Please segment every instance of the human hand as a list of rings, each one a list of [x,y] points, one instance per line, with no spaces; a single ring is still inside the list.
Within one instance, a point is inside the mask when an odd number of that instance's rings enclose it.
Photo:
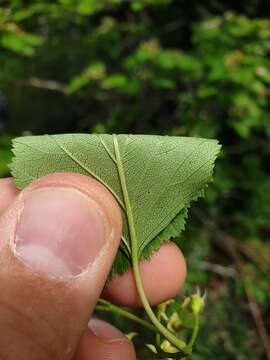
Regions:
[[[136,358],[132,343],[117,329],[106,322],[93,318],[89,320],[101,293],[111,301],[130,306],[140,306],[131,270],[122,276],[115,276],[113,280],[103,288],[119,245],[121,233],[121,216],[117,203],[107,189],[95,180],[78,174],[68,173],[51,174],[36,181],[20,193],[16,189],[11,179],[0,179],[0,360],[50,360],[54,359],[95,360],[132,360]],[[142,279],[147,297],[152,304],[157,304],[177,294],[182,286],[186,272],[185,260],[179,249],[173,243],[167,243],[148,261],[141,262]]]

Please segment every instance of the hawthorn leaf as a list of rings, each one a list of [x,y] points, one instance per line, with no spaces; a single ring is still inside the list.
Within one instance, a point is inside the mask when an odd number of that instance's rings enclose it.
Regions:
[[[21,189],[37,178],[55,172],[76,172],[93,177],[102,183],[112,194],[117,200],[122,212],[123,223],[121,247],[116,258],[113,271],[118,272],[123,272],[129,267],[132,250],[132,235],[136,240],[136,249],[139,259],[147,258],[165,242],[172,238],[177,238],[183,229],[187,215],[187,210],[191,202],[202,196],[205,188],[212,177],[214,162],[221,147],[216,140],[186,137],[143,135],[76,134],[30,136],[13,139],[13,150],[14,156],[10,167],[17,186]]]
[[[145,258],[149,258],[151,255],[153,251],[157,251],[163,243],[168,241],[169,240],[175,239],[175,243],[177,237],[179,240],[179,236],[184,229],[185,227],[186,220],[188,216],[188,209],[184,207],[176,216],[169,224],[169,225],[162,230],[146,247],[143,252],[144,259]]]

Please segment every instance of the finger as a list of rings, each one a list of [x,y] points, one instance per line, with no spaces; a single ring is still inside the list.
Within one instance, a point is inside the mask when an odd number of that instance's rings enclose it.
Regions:
[[[140,264],[141,277],[146,295],[149,301],[153,305],[158,304],[177,295],[183,286],[187,272],[185,259],[179,248],[174,243],[170,242],[163,245],[158,252],[154,253],[149,261],[142,261]],[[104,297],[118,304],[128,306],[142,306],[138,295],[132,270],[130,270],[123,275],[115,275],[112,281],[108,282],[105,287],[103,293]]]
[[[136,358],[134,347],[131,341],[128,340],[127,337],[116,328],[109,324],[104,321],[94,318],[89,322],[89,329],[87,329],[81,339],[75,358],[75,360],[106,360],[104,359],[113,360],[135,360]]]
[[[0,345],[1,357],[7,359],[38,359],[42,360],[55,359],[71,359],[82,335],[105,282],[119,244],[121,231],[121,218],[119,209],[114,199],[105,187],[91,178],[76,174],[61,173],[50,175],[35,182],[28,188],[21,192],[2,217],[0,223],[0,302],[1,306],[0,319]]]
[[[15,198],[18,193],[18,191],[16,188],[16,187],[13,182],[12,178],[6,178],[4,179],[0,179],[0,216],[7,208]]]

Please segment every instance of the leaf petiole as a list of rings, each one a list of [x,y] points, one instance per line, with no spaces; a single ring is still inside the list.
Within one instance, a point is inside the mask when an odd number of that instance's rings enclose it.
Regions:
[[[128,319],[141,325],[149,330],[153,331],[154,333],[158,332],[157,328],[155,327],[150,323],[123,309],[105,300],[99,298],[98,305],[96,306],[96,310],[109,312],[117,314]]]
[[[192,353],[192,349],[195,343],[198,336],[200,325],[200,315],[197,313],[195,313],[194,316],[194,325],[192,333],[191,338],[188,344],[188,347]]]
[[[138,244],[132,212],[131,206],[127,189],[124,171],[121,159],[120,152],[116,135],[114,133],[113,137],[113,141],[119,178],[123,193],[127,215],[128,222],[130,231],[131,245],[132,263],[136,286],[139,294],[140,299],[143,305],[146,312],[153,324],[164,337],[180,350],[187,355],[191,353],[190,349],[184,341],[180,339],[168,330],[158,319],[154,313],[151,307],[145,294],[140,273],[139,265],[138,250]]]

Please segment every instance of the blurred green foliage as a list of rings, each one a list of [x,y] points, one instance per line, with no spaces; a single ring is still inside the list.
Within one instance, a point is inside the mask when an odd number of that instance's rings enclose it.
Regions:
[[[11,157],[12,155],[10,150],[11,146],[11,138],[8,136],[3,136],[0,136],[0,177],[2,177],[7,176],[9,172],[8,167],[8,165],[11,161]]]
[[[9,113],[7,118],[0,116],[0,122],[5,123],[6,133],[17,135],[26,131],[34,134],[64,132],[124,132],[198,136],[218,138],[223,145],[223,152],[217,165],[214,184],[209,188],[207,199],[191,214],[191,224],[184,235],[183,250],[188,259],[190,270],[184,292],[188,292],[195,283],[208,289],[208,305],[200,339],[194,360],[209,359],[264,359],[265,352],[251,313],[246,294],[246,288],[260,308],[265,328],[270,329],[269,295],[270,221],[270,179],[269,175],[270,141],[270,20],[266,17],[270,9],[270,2],[257,0],[239,1],[189,1],[188,5],[182,0],[67,0],[30,2],[21,0],[2,1],[0,3],[0,90],[9,100]],[[241,261],[241,272],[234,256],[225,247],[226,238],[218,242],[215,231],[211,231],[207,223],[209,219],[219,228],[236,239],[235,246]],[[0,176],[7,174],[6,164],[10,161],[10,139],[4,134],[0,142]]]

